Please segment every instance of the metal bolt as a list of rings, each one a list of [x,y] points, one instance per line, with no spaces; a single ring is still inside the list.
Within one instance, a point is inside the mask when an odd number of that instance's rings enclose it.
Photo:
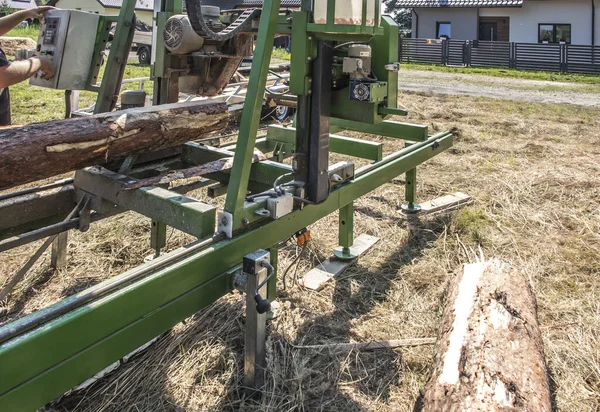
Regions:
[[[308,56],[307,59],[308,61],[312,61],[312,57],[310,56]]]
[[[310,35],[308,38],[309,41],[312,41],[313,39],[312,35],[311,37]]]
[[[227,217],[223,216],[221,219],[221,221],[222,225],[226,226],[228,224],[228,220]]]
[[[312,83],[313,79],[312,81],[312,78],[309,78],[308,81],[310,83]]]
[[[247,218],[243,218],[242,223],[243,225],[247,225],[249,224],[249,220]]]

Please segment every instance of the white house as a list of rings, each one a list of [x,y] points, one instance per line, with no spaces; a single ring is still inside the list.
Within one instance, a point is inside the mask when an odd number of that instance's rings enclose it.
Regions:
[[[98,14],[114,16],[119,14],[123,1],[124,0],[50,0],[48,4],[59,8],[80,10]],[[149,26],[153,26],[153,0],[137,0],[135,8],[137,19],[143,22]]]
[[[464,40],[485,40],[533,43],[556,43],[563,42],[581,45],[600,45],[600,17],[596,11],[597,6],[600,6],[600,0],[397,0],[398,7],[411,8],[413,12],[412,21],[412,38],[436,38],[445,37]]]
[[[25,9],[29,9],[37,6],[35,2],[35,0],[8,0],[4,1],[0,1],[0,5],[2,3],[6,3],[10,8],[20,10]]]

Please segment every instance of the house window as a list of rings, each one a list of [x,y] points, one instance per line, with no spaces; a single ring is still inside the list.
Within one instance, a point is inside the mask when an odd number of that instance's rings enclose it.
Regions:
[[[450,39],[451,37],[451,23],[449,22],[437,22],[437,28],[436,32],[437,36],[436,38],[440,39],[441,38],[445,38]]]
[[[571,44],[571,24],[539,24],[539,36],[538,43],[564,43]]]

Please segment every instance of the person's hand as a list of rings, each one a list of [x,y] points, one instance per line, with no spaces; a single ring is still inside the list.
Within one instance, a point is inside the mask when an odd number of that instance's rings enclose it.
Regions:
[[[40,19],[44,16],[46,12],[50,10],[55,9],[55,7],[47,6],[40,6],[42,7],[38,7],[26,10],[23,11],[23,19]]]
[[[51,57],[42,57],[38,56],[38,58],[40,62],[40,67],[39,71],[43,73],[42,78],[46,80],[52,79],[55,75],[55,70],[53,60]]]

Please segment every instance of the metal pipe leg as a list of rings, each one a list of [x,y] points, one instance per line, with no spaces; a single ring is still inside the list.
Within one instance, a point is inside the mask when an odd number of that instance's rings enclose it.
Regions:
[[[354,235],[353,231],[354,227],[354,204],[351,202],[339,210],[339,241],[340,247],[335,249],[334,252],[335,256],[343,260],[355,259],[358,255],[353,248],[354,242]]]
[[[151,246],[153,250],[154,248],[155,253],[154,258],[159,257],[161,249],[166,246],[166,238],[167,226],[163,223],[156,220],[152,220],[151,227]]]
[[[417,169],[415,168],[406,172],[405,195],[405,202],[401,207],[404,212],[408,214],[413,214],[418,213],[421,209],[420,205],[415,203],[416,195],[416,189]],[[407,142],[406,147],[410,146],[411,144]]]
[[[68,236],[68,232],[63,232],[58,234],[56,238],[52,244],[51,255],[51,267],[58,269],[65,267],[67,264],[67,252]]]
[[[243,268],[244,272],[247,276],[246,291],[246,320],[244,373],[245,371],[244,385],[250,393],[255,393],[255,391],[263,387],[265,382],[266,362],[265,346],[266,336],[266,324],[267,314],[259,314],[256,309],[255,293],[257,288],[266,278],[268,273],[267,268],[260,266],[263,260],[270,261],[270,253],[264,250],[260,250],[244,257]],[[267,290],[267,283],[257,291],[262,297],[266,296]]]
[[[269,312],[267,312],[267,319],[270,320],[276,317],[277,315],[279,305],[277,301],[277,285],[278,263],[278,256],[279,248],[276,246],[274,246],[269,249],[270,255],[270,261],[274,269],[274,271],[271,277],[267,283],[267,298],[271,303],[271,308]]]

